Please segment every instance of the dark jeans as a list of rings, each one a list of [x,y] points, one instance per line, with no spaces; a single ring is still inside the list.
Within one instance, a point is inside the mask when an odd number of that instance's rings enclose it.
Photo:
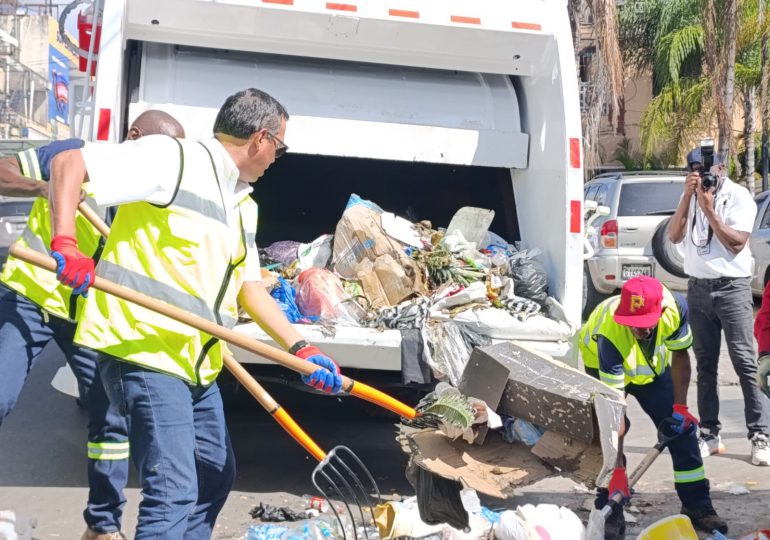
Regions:
[[[59,346],[76,377],[89,415],[88,438],[88,455],[94,455],[104,447],[110,448],[116,443],[125,442],[127,430],[123,417],[108,416],[107,410],[109,404],[97,370],[96,352],[72,344],[76,324],[53,316],[46,317],[39,307],[24,297],[0,285],[0,405],[0,424],[14,407],[29,373],[47,344],[53,341]],[[120,530],[122,511],[125,501],[123,493],[128,474],[128,449],[124,448],[121,454],[109,451],[101,453],[98,458],[88,458],[89,498],[84,517],[88,526],[101,532],[111,532]]]
[[[148,370],[107,355],[100,355],[100,372],[110,400],[110,407],[129,418],[131,455],[139,474],[143,497],[140,503],[135,540],[208,540],[211,536],[216,519],[231,489],[235,475],[235,460],[225,422],[222,399],[216,382],[208,387],[194,387],[172,376]]]
[[[756,384],[757,365],[753,334],[753,302],[749,278],[724,278],[716,280],[705,280],[690,278],[688,285],[689,320],[694,340],[693,348],[697,364],[698,408],[701,426],[715,433],[720,432],[718,382],[718,365],[721,343],[721,335],[724,330],[729,355],[735,371],[739,378],[743,394],[745,419],[749,438],[755,433],[768,434],[768,415],[766,399]]]
[[[703,472],[703,462],[700,453],[696,431],[670,442],[669,449],[672,459],[675,477],[675,488],[682,504],[689,509],[697,509],[711,506],[709,483]],[[644,411],[650,418],[656,427],[665,419],[672,415],[674,401],[673,386],[669,368],[653,382],[645,385],[626,385],[626,393],[634,396]],[[598,490],[596,508],[602,508],[607,502],[608,494],[606,489]],[[599,380],[598,370],[587,368],[586,372]],[[626,427],[631,426],[626,419]]]

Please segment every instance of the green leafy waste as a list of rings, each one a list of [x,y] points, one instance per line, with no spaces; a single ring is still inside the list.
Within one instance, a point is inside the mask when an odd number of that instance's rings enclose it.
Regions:
[[[442,391],[438,389],[435,393],[435,398],[418,409],[424,420],[431,418],[451,426],[459,428],[463,430],[468,429],[473,423],[475,415],[474,411],[467,398],[460,393],[456,388],[448,387]]]

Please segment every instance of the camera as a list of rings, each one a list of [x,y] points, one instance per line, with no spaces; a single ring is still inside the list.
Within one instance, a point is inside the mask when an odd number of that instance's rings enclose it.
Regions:
[[[703,161],[701,170],[698,171],[701,179],[701,186],[706,191],[716,186],[718,181],[718,178],[710,172],[714,162],[714,139],[702,139],[700,148]]]

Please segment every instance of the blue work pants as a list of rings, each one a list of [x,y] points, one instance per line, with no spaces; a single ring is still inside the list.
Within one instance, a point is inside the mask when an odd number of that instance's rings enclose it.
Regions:
[[[128,465],[127,429],[123,417],[108,414],[108,401],[98,373],[95,352],[75,345],[73,341],[76,325],[69,321],[49,315],[28,299],[0,285],[0,424],[15,406],[28,375],[47,344],[54,340],[62,351],[78,382],[81,398],[89,416],[88,437],[88,462],[89,498],[84,517],[88,527],[101,532],[120,531],[122,512],[125,501],[123,490],[127,482]]]
[[[100,371],[112,408],[127,417],[130,428],[129,437],[133,461],[139,473],[143,499],[140,503],[135,540],[208,540],[211,536],[216,519],[226,500],[235,479],[235,461],[225,421],[222,399],[217,384],[196,387],[172,376],[149,370],[108,355],[99,354]]]

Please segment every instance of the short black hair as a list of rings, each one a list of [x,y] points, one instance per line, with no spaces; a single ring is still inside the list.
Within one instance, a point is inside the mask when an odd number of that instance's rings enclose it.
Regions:
[[[247,139],[253,134],[262,129],[266,129],[273,134],[277,134],[280,128],[282,119],[288,121],[289,115],[285,108],[274,98],[265,92],[254,88],[249,88],[236,93],[227,98],[217,114],[213,129],[214,133],[220,133],[240,139]]]

